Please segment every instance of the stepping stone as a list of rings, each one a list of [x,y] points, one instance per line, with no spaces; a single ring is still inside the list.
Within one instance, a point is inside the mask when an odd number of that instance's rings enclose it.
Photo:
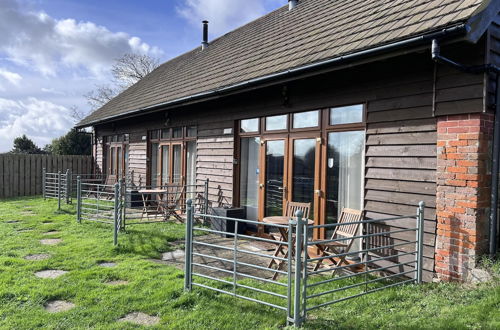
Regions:
[[[42,224],[51,224],[54,222],[50,221],[42,221]]]
[[[10,221],[6,221],[6,223],[13,224],[21,222],[17,220],[12,220]]]
[[[105,282],[106,285],[115,286],[122,285],[126,285],[130,282],[123,280],[115,280],[113,281]]]
[[[42,233],[44,234],[42,235],[48,235],[59,234],[60,232],[55,230],[51,230],[47,232]]]
[[[113,262],[105,262],[97,264],[101,267],[107,268],[111,268],[117,266],[117,264]]]
[[[151,316],[141,312],[135,312],[128,314],[117,321],[119,322],[128,322],[139,325],[147,326],[151,326],[156,325],[160,322],[160,318],[155,316]]]
[[[55,313],[67,311],[74,308],[75,304],[72,303],[67,301],[59,300],[54,300],[56,301],[51,301],[46,304],[45,306],[45,310],[50,313]]]
[[[54,279],[63,275],[67,273],[67,271],[59,270],[43,270],[45,271],[40,271],[35,273],[35,277],[36,276],[40,278],[47,279],[47,278]]]
[[[163,253],[161,259],[162,260],[167,261],[172,260],[183,259],[185,255],[185,251],[183,250],[174,250],[176,251],[167,252]]]
[[[56,245],[62,242],[62,239],[44,239],[40,240],[40,242],[42,245]]]
[[[51,256],[48,254],[34,254],[32,255],[28,255],[24,257],[24,259],[29,260],[36,261],[41,260],[45,260],[50,258]]]

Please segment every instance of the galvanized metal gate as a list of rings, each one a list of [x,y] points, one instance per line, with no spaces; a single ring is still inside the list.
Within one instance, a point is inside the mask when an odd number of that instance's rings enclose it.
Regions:
[[[70,204],[72,202],[71,193],[71,173],[69,169],[63,173],[60,171],[56,173],[52,173],[46,172],[46,169],[44,167],[42,176],[43,196],[44,199],[58,199],[58,210],[62,209],[61,208],[61,203],[63,200],[66,204]]]
[[[195,213],[190,201],[188,201],[186,231],[185,262],[185,290],[190,291],[194,286],[215,291],[275,308],[286,312],[288,322],[299,327],[306,319],[309,312],[330,305],[400,285],[422,282],[424,217],[424,202],[420,203],[416,214],[382,219],[372,219],[353,222],[311,226],[304,221],[300,212],[286,225],[278,225],[246,220]],[[285,230],[289,238],[286,242],[241,233],[238,228],[247,225]],[[361,225],[363,230],[351,237],[336,237],[325,240],[312,240],[314,230],[332,230],[340,226]],[[282,257],[249,250],[241,246],[240,240],[278,244],[278,249],[282,249]],[[337,249],[312,257],[313,252],[331,243],[340,243],[349,239],[359,240],[359,247],[354,251],[344,251]],[[234,230],[224,231],[211,229],[195,224],[195,216],[206,219],[211,219],[234,222]],[[207,242],[202,239],[207,235],[195,236],[194,231],[229,237],[232,244],[217,242]],[[389,223],[403,219],[407,219],[414,222],[415,226],[407,229],[394,229]],[[403,233],[415,233],[414,240],[399,243],[391,242],[390,237]],[[274,259],[278,268],[264,267],[256,261],[260,258],[265,260]],[[219,257],[215,251],[229,251],[232,257]],[[241,256],[247,254],[253,256],[253,261],[241,261]],[[208,275],[201,270],[213,271],[222,275],[219,276]],[[358,261],[346,260],[350,256],[361,256]],[[338,273],[338,277],[325,277],[325,273]],[[251,274],[249,269],[259,270],[260,274]],[[219,266],[214,266],[210,261],[220,261]],[[277,274],[283,278],[282,282],[275,279]],[[333,268],[322,263],[333,262]],[[266,298],[279,299],[280,304]],[[197,247],[207,248],[200,252]],[[345,283],[345,279],[350,279],[351,283]],[[278,267],[286,264],[286,268]],[[273,274],[271,278],[265,274]]]

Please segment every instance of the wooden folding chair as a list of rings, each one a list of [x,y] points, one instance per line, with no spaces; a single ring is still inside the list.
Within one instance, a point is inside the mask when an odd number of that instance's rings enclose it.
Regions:
[[[183,222],[184,220],[178,212],[181,208],[181,200],[184,194],[185,186],[183,185],[173,185],[167,187],[167,191],[164,195],[161,202],[161,207],[164,213],[165,220],[168,220],[172,216],[179,221]]]
[[[271,234],[271,238],[279,242],[274,252],[273,256],[276,257],[282,255],[287,259],[289,251],[285,251],[284,248],[287,246],[289,238],[290,239],[294,240],[294,238],[289,236],[289,234],[285,228],[278,228],[281,235]],[[301,210],[303,214],[303,219],[308,219],[310,211],[311,203],[307,203],[293,202],[287,201],[287,203],[283,213],[285,217],[294,217],[297,211]],[[276,263],[279,271],[284,262],[279,262],[272,258],[267,267],[270,268]],[[278,273],[274,273],[273,279],[277,278]],[[292,255],[295,253],[292,251]]]
[[[336,226],[330,239],[346,238],[346,240],[337,241],[328,243],[315,244],[319,251],[320,257],[325,257],[330,256],[332,257],[318,260],[315,266],[314,271],[318,269],[324,261],[329,260],[336,268],[341,266],[343,263],[347,264],[346,257],[345,255],[338,257],[334,256],[337,254],[347,253],[351,248],[354,241],[353,237],[358,235],[361,223],[359,223],[362,220],[364,215],[364,211],[351,209],[347,208],[343,208],[338,221],[340,225]],[[358,223],[350,224],[347,223],[358,222]],[[334,269],[333,274],[335,273],[336,269]]]

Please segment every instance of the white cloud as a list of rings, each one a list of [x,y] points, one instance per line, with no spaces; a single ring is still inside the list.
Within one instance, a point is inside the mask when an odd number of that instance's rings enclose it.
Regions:
[[[267,1],[261,0],[254,0],[250,1],[246,0],[184,0],[184,4],[176,9],[179,14],[195,26],[201,26],[201,21],[206,19],[210,22],[210,26],[209,30],[211,35],[220,35],[226,33],[243,24],[264,15],[267,11],[264,4]]]
[[[6,152],[12,149],[12,143],[15,137],[25,134],[35,142],[40,148],[51,142],[51,140],[64,134],[74,125],[74,121],[71,116],[71,111],[66,107],[32,97],[22,101],[0,98],[0,152]]]
[[[97,25],[91,22],[79,22],[73,19],[56,20],[43,12],[31,12],[23,10],[16,0],[1,0],[0,15],[0,51],[6,54],[10,60],[18,64],[30,67],[46,75],[54,75],[59,71],[64,70],[61,65],[73,68],[84,68],[97,75],[108,69],[113,61],[125,53],[129,52],[147,53],[158,57],[162,51],[143,42],[140,38],[131,36],[122,32],[111,32],[105,27]]]
[[[10,83],[16,86],[19,86],[20,81],[22,80],[22,76],[20,74],[6,70],[5,68],[0,68],[0,77],[1,77],[6,80]]]

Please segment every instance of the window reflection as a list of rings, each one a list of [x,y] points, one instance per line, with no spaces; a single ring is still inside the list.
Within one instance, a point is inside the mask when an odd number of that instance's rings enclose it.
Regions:
[[[359,105],[354,105],[341,107],[331,108],[330,111],[330,125],[346,124],[351,123],[357,123],[363,121],[363,105],[357,104]]]
[[[293,128],[301,128],[316,127],[318,126],[319,118],[319,112],[317,111],[307,111],[309,112],[305,112],[297,113],[293,114]]]
[[[287,128],[287,115],[277,115],[279,116],[274,116],[266,117],[266,130],[270,131],[271,130],[283,130]]]

